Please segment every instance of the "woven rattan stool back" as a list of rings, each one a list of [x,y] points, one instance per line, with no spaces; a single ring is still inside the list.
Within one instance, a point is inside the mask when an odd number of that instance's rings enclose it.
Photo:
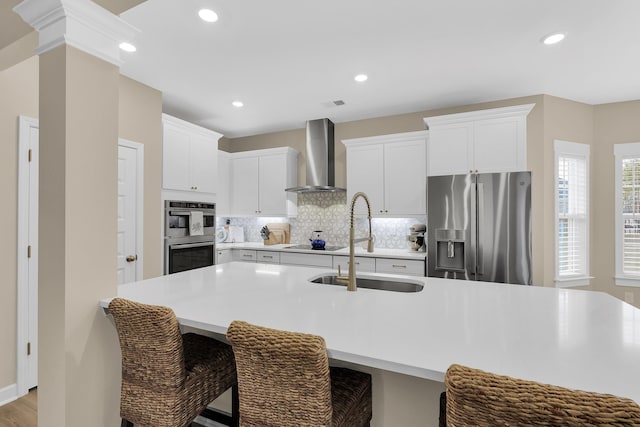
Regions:
[[[571,427],[594,426],[640,426],[640,407],[629,399],[614,396],[575,390],[497,375],[458,365],[452,365],[445,374],[446,398],[446,425],[455,427],[474,426],[482,427],[505,426],[562,426]]]
[[[232,345],[236,360],[240,406],[240,426],[294,426],[298,425],[325,426],[331,425],[332,413],[330,373],[324,339],[318,336],[277,330],[256,326],[240,321],[233,321],[228,329],[227,338]]]
[[[123,381],[142,383],[146,384],[148,388],[179,388],[184,384],[185,376],[183,345],[183,340],[176,317],[172,310],[166,307],[147,305],[119,298],[115,298],[109,305],[109,311],[113,316],[118,332],[122,355],[122,371]]]

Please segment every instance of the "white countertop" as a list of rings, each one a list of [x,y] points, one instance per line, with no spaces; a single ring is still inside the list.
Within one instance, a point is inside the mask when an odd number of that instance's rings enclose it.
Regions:
[[[271,251],[307,253],[322,255],[338,255],[349,256],[349,250],[348,246],[339,250],[333,251],[329,251],[306,249],[285,249],[288,247],[298,245],[294,243],[287,244],[265,245],[260,242],[246,242],[242,243],[216,243],[216,249],[245,249]],[[412,251],[408,249],[400,249],[374,248],[374,253],[368,253],[363,247],[355,247],[355,256],[386,258],[411,259],[425,260],[426,256],[425,252]]]
[[[414,277],[409,280],[425,283],[424,290],[416,294],[363,289],[348,293],[344,287],[309,283],[306,279],[331,271],[326,269],[254,263],[233,262],[119,286],[118,296],[146,303],[170,306],[184,325],[223,334],[232,320],[239,319],[265,326],[320,335],[325,338],[330,358],[443,382],[446,368],[454,362],[506,375],[573,388],[623,396],[640,402],[640,310],[609,295],[596,292]],[[100,306],[107,307],[109,299],[104,299]]]

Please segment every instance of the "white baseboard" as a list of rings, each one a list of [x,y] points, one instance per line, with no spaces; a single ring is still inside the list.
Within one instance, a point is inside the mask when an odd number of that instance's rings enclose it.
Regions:
[[[12,384],[8,386],[0,389],[0,407],[15,400],[18,398],[17,391],[17,384]]]

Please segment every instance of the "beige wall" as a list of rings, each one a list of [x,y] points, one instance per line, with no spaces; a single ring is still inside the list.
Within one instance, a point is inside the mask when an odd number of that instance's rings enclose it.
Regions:
[[[592,193],[593,197],[592,206],[593,220],[592,235],[592,257],[591,262],[592,272],[596,279],[594,283],[595,289],[607,292],[623,300],[627,292],[633,293],[634,305],[640,306],[640,288],[616,286],[613,279],[615,270],[614,253],[614,164],[613,145],[620,143],[640,142],[640,100],[620,103],[597,105],[594,109],[594,145],[592,153]]]
[[[0,240],[0,269],[2,276],[0,283],[0,323],[1,327],[0,342],[0,389],[16,382],[16,338],[17,260],[16,254],[17,236],[18,140],[18,115],[38,117],[38,59],[34,57],[26,61],[0,72],[0,139],[2,146],[2,154],[0,158],[0,193],[3,199],[0,220],[6,232]]]
[[[144,274],[144,278],[156,277],[162,275],[162,218],[163,213],[161,200],[162,170],[162,126],[161,122],[162,106],[162,96],[161,92],[126,77],[120,75],[119,106],[119,137],[144,144]]]

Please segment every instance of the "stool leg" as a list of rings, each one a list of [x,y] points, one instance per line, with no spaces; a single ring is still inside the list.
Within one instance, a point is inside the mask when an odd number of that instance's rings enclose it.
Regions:
[[[239,400],[238,387],[237,382],[232,388],[232,413],[231,415],[232,419],[232,423],[231,423],[233,427],[239,427]]]

